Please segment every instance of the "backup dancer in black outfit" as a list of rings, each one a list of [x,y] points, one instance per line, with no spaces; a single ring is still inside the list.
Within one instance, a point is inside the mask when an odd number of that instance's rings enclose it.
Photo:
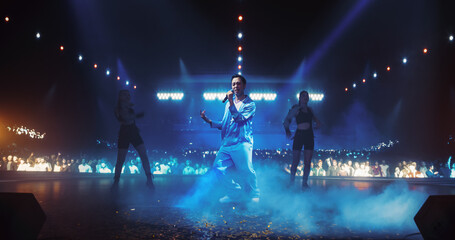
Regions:
[[[302,188],[305,189],[309,187],[307,183],[310,170],[310,165],[313,153],[314,147],[313,120],[316,124],[315,129],[319,128],[321,124],[314,114],[311,108],[308,107],[309,96],[307,91],[301,91],[299,97],[299,104],[294,105],[289,111],[283,123],[286,133],[287,138],[292,139],[292,135],[289,126],[293,118],[295,118],[297,123],[297,129],[293,138],[293,159],[291,169],[290,185],[294,184],[297,167],[300,161],[300,157],[302,148],[304,145],[304,173],[302,183]]]
[[[115,110],[115,115],[121,124],[118,140],[118,151],[117,160],[115,168],[115,172],[113,188],[114,187],[118,186],[120,175],[128,152],[128,148],[130,143],[134,146],[138,153],[141,159],[142,164],[147,180],[146,185],[150,188],[154,189],[153,180],[153,176],[151,172],[148,158],[142,137],[140,136],[139,131],[135,123],[135,119],[138,118],[143,117],[143,113],[139,114],[135,114],[132,106],[134,105],[130,102],[131,98],[130,94],[128,90],[121,90],[119,94],[117,106]]]

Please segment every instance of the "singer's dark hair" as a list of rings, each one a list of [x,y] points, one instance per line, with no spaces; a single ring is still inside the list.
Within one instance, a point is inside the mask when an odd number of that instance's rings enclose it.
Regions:
[[[233,75],[231,78],[231,83],[233,79],[236,78],[240,78],[244,85],[245,84],[246,86],[246,80],[242,75],[236,74],[237,75]]]

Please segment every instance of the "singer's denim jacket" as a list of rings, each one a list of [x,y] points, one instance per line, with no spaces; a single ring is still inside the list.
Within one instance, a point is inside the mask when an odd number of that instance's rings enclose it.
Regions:
[[[256,107],[254,102],[251,98],[247,96],[243,101],[238,110],[236,109],[235,105],[230,106],[229,102],[226,103],[225,108],[225,112],[223,117],[221,121],[212,121],[211,126],[213,128],[217,128],[221,130],[222,146],[229,146],[244,142],[249,142],[247,143],[253,144],[253,138],[252,119],[255,114]]]

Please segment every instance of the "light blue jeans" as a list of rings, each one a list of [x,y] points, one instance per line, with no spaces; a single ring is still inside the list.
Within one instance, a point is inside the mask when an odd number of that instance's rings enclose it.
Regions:
[[[244,142],[229,146],[221,146],[214,162],[213,169],[221,185],[222,185],[228,190],[227,194],[231,199],[252,198],[259,197],[259,191],[257,184],[256,174],[253,168],[252,159],[252,151],[253,147],[251,143]]]

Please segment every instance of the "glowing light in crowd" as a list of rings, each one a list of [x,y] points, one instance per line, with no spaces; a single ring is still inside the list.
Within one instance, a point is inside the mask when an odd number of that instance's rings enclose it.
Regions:
[[[37,33],[36,34],[36,38],[39,39],[41,38],[39,37],[41,37],[39,32]]]
[[[158,100],[182,100],[184,96],[184,93],[182,92],[161,92],[157,93]]]
[[[449,41],[451,41],[452,42],[454,38],[453,35],[450,35],[449,37]]]
[[[128,81],[127,80],[125,84],[128,86],[130,82]]]
[[[203,96],[204,100],[208,101],[217,100],[215,99],[222,100],[225,98],[226,94],[226,92],[205,92],[207,93],[203,93]]]
[[[98,66],[97,64],[94,64],[94,67],[95,69],[99,67]]]
[[[239,21],[243,21],[243,16],[241,15],[239,15],[238,19]]]
[[[5,18],[6,23],[7,22],[11,21],[10,20],[10,19],[7,15]],[[240,21],[240,16],[239,19]]]
[[[40,132],[35,131],[35,129],[29,129],[23,126],[19,127],[9,127],[8,125],[7,129],[12,132],[18,135],[20,135],[29,136],[30,138],[37,139],[43,139],[46,134],[46,133],[41,134]]]
[[[323,97],[324,99],[324,94],[321,94],[309,93],[309,97],[311,101],[322,101]],[[299,99],[300,93],[297,93],[296,95],[297,99]],[[347,87],[345,90],[347,91]]]
[[[274,101],[276,99],[277,95],[276,93],[250,93],[249,96],[252,100],[257,101],[263,100],[268,101]]]
[[[427,54],[428,53],[428,49],[426,48],[424,48],[423,51],[424,54]]]
[[[373,77],[376,78],[377,78],[377,73],[373,73]]]
[[[238,62],[241,62],[243,60],[241,56],[238,57]]]
[[[106,71],[106,75],[109,76],[110,74],[110,70],[108,68]]]
[[[238,65],[238,68],[239,70],[243,68],[242,67],[241,65]]]
[[[238,39],[242,39],[243,38],[243,34],[242,33],[238,33]]]
[[[242,50],[242,46],[239,46],[238,49],[239,52],[243,51]]]
[[[387,68],[387,71],[390,71],[391,69],[389,65]]]
[[[78,58],[79,61],[82,61],[83,60],[83,56],[81,55],[79,55]]]
[[[60,50],[63,51],[64,50],[64,46],[62,46],[64,45],[60,46]]]
[[[402,62],[403,60],[403,64],[406,64],[407,62],[407,58],[403,58]]]
[[[117,80],[120,80],[120,76],[117,76]]]
[[[364,77],[362,80],[363,83],[366,83],[366,79]]]

